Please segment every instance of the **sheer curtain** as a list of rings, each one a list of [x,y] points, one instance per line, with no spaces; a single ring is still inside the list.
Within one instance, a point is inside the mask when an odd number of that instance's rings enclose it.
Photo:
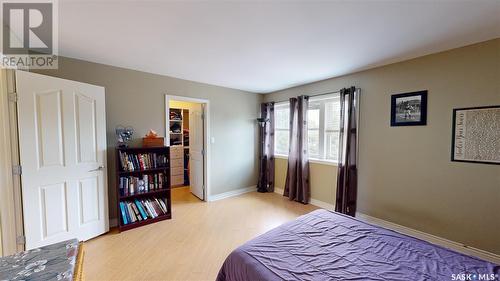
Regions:
[[[351,216],[355,216],[356,209],[357,187],[357,123],[359,94],[354,86],[350,88],[345,88],[340,91],[340,122],[339,145],[339,155],[337,185],[336,200],[335,211],[346,214]]]
[[[268,103],[261,103],[261,117],[264,121],[263,124],[260,124],[260,145],[261,143],[259,178],[258,185],[257,187],[259,192],[274,192],[274,122],[274,102]]]
[[[308,143],[308,131],[307,116],[309,96],[300,96],[296,98],[290,98],[290,130],[288,164],[284,195],[288,197],[292,200],[306,204],[309,202],[310,194],[309,169],[308,151],[307,147]]]

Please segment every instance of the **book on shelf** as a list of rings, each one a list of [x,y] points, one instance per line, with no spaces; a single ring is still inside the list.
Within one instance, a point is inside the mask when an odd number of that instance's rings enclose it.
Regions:
[[[121,202],[119,203],[121,214],[122,220],[124,225],[128,224],[129,220],[129,219],[126,214],[125,210],[125,206],[123,202]]]
[[[165,198],[151,197],[151,198],[142,199],[126,200],[119,202],[122,221],[124,225],[128,224],[156,218],[160,216],[168,214],[167,202]]]
[[[168,164],[168,160],[166,154],[152,153],[132,153],[132,154],[122,151],[118,151],[119,155],[121,170],[124,171],[138,171],[166,167]]]
[[[143,220],[142,216],[140,215],[136,205],[133,203],[130,204],[130,205],[133,212],[134,216],[135,217],[137,221],[139,221]]]
[[[139,210],[140,214],[144,220],[147,219],[147,215],[139,201],[136,198],[134,201],[135,204]]]
[[[145,174],[141,176],[135,176],[119,177],[119,185],[120,195],[123,196],[130,195],[152,191],[156,190],[163,189],[166,182],[164,173],[157,173],[153,174]]]

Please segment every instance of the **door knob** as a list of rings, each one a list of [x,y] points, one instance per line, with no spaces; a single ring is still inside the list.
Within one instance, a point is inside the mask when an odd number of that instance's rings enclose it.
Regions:
[[[95,169],[89,170],[89,172],[93,172],[103,170],[105,168],[102,164],[101,166],[99,166]]]

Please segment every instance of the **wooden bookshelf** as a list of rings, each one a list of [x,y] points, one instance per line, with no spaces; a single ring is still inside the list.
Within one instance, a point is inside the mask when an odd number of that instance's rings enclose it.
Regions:
[[[129,230],[135,228],[145,225],[146,225],[168,219],[171,219],[171,214],[167,214],[167,215],[157,217],[152,219],[148,219],[143,221],[133,223],[125,225],[119,227],[120,232],[123,231]]]
[[[124,231],[145,225],[172,218],[171,205],[171,189],[170,166],[170,151],[169,147],[143,147],[121,148],[116,148],[116,187],[118,220],[118,227],[120,231]],[[122,212],[121,201],[124,204],[135,202],[136,198],[140,202],[141,208],[133,203],[137,211],[141,209],[145,212],[138,212],[142,220],[137,219],[137,214],[133,215],[136,219],[135,223],[130,221],[130,213],[126,213],[127,221],[126,225]],[[141,201],[155,200],[153,198],[162,199],[166,206],[166,212],[159,206],[160,211],[156,210],[156,217],[152,217],[152,212],[148,211]],[[132,157],[142,155],[148,155],[148,163],[143,157],[143,161],[135,162],[136,159],[127,157],[126,159],[134,159],[130,165],[134,166],[133,171],[130,166],[125,167],[121,164],[125,161],[121,157],[126,154]],[[133,184],[125,186],[125,181],[129,179],[139,179],[144,183],[148,183],[148,188],[143,190],[138,190],[138,186]],[[164,164],[153,165],[154,161],[150,160],[154,154],[160,159],[164,160]],[[155,181],[145,181],[153,177]],[[140,214],[146,214],[146,219]],[[126,209],[128,211],[134,211],[133,207],[132,210]],[[151,163],[151,165],[146,164]]]

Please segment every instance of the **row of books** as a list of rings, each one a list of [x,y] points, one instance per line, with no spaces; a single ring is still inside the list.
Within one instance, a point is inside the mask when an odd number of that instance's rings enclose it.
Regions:
[[[167,204],[165,200],[161,198],[152,197],[147,199],[136,199],[129,201],[120,201],[120,207],[121,215],[123,224],[125,225],[136,222],[155,218],[159,216],[167,214],[168,212]]]
[[[140,154],[142,153],[133,154],[129,154],[125,152],[119,151],[120,161],[122,171],[137,171],[165,167],[168,165],[168,160],[165,154],[152,153],[148,153]]]
[[[146,174],[139,177],[132,176],[126,177],[119,177],[119,185],[120,195],[130,195],[138,193],[142,193],[160,189],[164,188],[164,184],[166,183],[166,179],[163,173],[158,173],[154,174]]]

